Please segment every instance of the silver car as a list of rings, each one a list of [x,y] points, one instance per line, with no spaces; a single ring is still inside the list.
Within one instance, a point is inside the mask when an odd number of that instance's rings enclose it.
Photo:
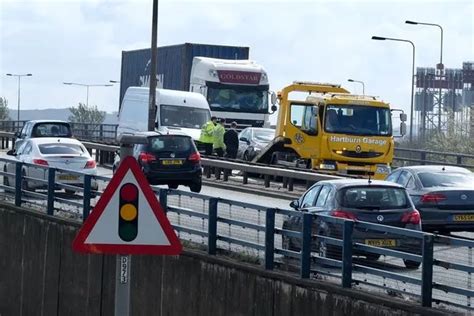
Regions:
[[[42,180],[48,180],[48,167],[71,170],[72,171],[85,173],[91,175],[96,175],[97,171],[95,162],[81,142],[75,139],[67,138],[34,138],[24,141],[17,150],[11,150],[7,154],[14,157],[15,161],[30,164],[22,166],[22,175],[31,178]],[[83,177],[79,175],[65,171],[57,171],[55,182],[77,186],[83,186]],[[46,189],[47,185],[41,182],[31,180],[23,179],[21,187],[25,190]],[[4,167],[4,172],[15,173],[15,169],[16,163],[6,163]],[[4,184],[8,186],[14,186],[15,178],[4,176]],[[93,178],[91,186],[93,190],[98,190],[98,184]],[[74,193],[74,190],[65,189],[66,193]]]
[[[237,155],[237,158],[245,160],[250,161],[270,142],[275,138],[275,130],[267,128],[262,128],[248,127],[241,131],[239,135],[239,147]]]

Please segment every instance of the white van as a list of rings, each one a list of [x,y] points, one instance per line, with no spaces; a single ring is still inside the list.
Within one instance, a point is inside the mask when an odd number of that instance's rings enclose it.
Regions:
[[[162,132],[177,133],[182,133],[190,136],[195,140],[199,139],[202,125],[210,120],[211,114],[209,105],[204,96],[198,93],[164,89],[156,89],[156,102],[157,110],[155,124],[155,129]],[[118,120],[117,137],[123,133],[134,133],[148,130],[148,111],[149,87],[129,87],[126,91],[120,109]]]

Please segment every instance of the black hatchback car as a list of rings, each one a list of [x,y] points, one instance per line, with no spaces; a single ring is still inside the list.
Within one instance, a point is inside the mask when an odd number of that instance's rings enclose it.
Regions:
[[[426,165],[424,166],[411,166],[398,168],[389,175],[386,180],[400,184],[406,188],[421,215],[423,230],[430,232],[448,233],[454,231],[474,231],[474,173],[464,168],[449,166]]]
[[[193,140],[190,136],[178,134],[162,134],[158,132],[145,132],[140,134],[146,138],[145,144],[136,144],[133,148],[133,155],[137,160],[150,184],[155,185],[166,184],[171,188],[175,189],[180,185],[189,186],[192,192],[200,192],[202,185],[202,175],[201,158]],[[119,158],[114,163],[114,169],[118,166]]]
[[[303,194],[301,198],[290,203],[291,207],[298,211],[312,213],[320,216],[313,223],[313,234],[335,238],[342,239],[342,225],[326,219],[330,217],[336,217],[368,222],[415,230],[421,230],[421,222],[419,213],[414,207],[410,198],[406,191],[402,186],[385,181],[373,181],[354,179],[343,179],[339,180],[319,181]],[[415,254],[421,254],[421,239],[414,238],[392,233],[366,229],[362,229],[355,227],[353,233],[353,242],[379,247],[383,247]],[[313,240],[312,248],[314,252],[318,252],[320,256],[336,259],[340,259],[342,255],[342,250],[340,246],[329,244],[323,240]],[[283,222],[283,229],[301,231],[302,216],[290,216]],[[296,251],[301,250],[301,239],[283,235],[283,248]],[[370,260],[378,260],[380,255],[373,253],[365,252],[354,249],[354,255],[361,255]],[[404,260],[405,266],[409,268],[419,268],[420,262]]]

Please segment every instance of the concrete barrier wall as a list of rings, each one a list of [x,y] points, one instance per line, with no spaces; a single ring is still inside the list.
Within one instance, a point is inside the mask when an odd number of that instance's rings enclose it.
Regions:
[[[186,251],[178,257],[133,256],[131,272],[131,315],[308,315],[444,315],[438,311],[391,300],[381,296],[345,289],[326,283],[299,279],[282,273],[266,271],[259,267],[222,258],[209,256],[199,251]],[[114,297],[115,256],[91,255],[81,255],[72,252],[71,245],[80,224],[38,213],[0,204],[0,315],[113,315]]]

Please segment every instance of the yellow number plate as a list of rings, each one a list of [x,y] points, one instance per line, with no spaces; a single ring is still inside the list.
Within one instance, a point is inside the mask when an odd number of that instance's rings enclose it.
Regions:
[[[390,239],[366,239],[365,242],[365,244],[372,246],[381,247],[395,247],[396,245],[396,240]]]
[[[165,165],[182,165],[183,163],[183,161],[181,160],[162,160],[162,164]]]
[[[72,175],[60,175],[58,176],[59,180],[77,180],[79,177],[80,176]]]
[[[453,220],[456,221],[469,222],[474,221],[474,214],[458,214],[460,215],[455,215],[453,216]]]

